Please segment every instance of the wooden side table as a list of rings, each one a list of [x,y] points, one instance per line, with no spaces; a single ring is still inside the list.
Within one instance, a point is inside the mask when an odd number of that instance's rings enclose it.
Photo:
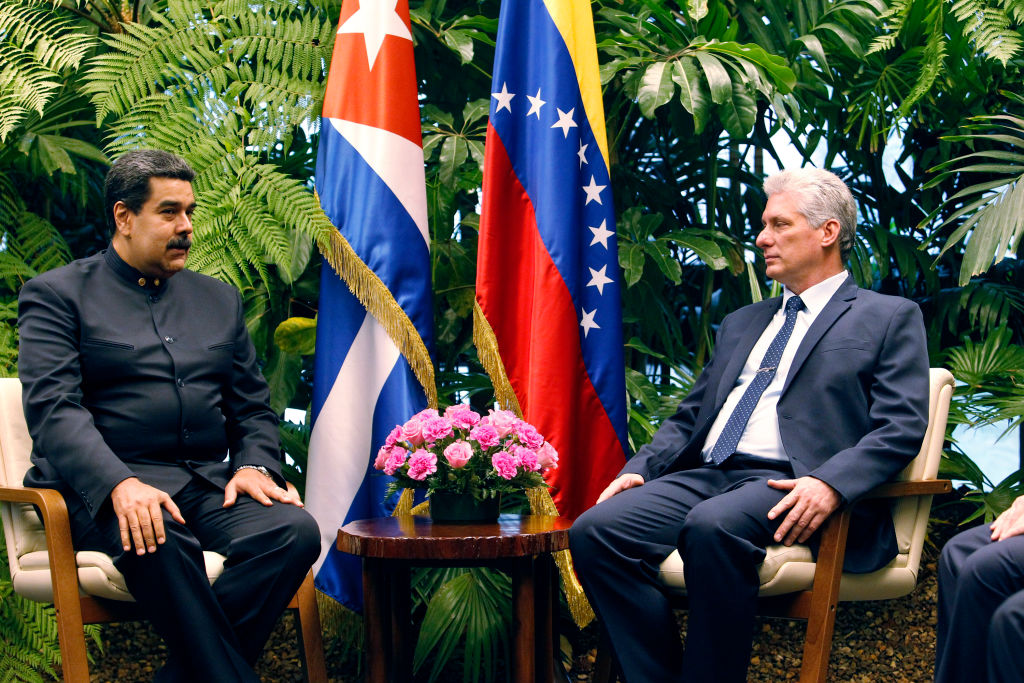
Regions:
[[[429,518],[409,516],[369,519],[352,522],[339,529],[337,546],[340,551],[362,557],[363,571],[367,677],[368,683],[405,683],[411,679],[410,594],[410,567],[415,566],[489,566],[509,572],[512,578],[513,618],[512,680],[518,683],[555,682],[554,635],[557,576],[551,553],[567,549],[570,520],[556,516],[501,515],[497,523],[479,524],[433,524]]]

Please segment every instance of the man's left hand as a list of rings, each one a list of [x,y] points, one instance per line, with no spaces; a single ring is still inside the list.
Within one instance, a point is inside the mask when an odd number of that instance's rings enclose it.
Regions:
[[[266,506],[271,506],[275,500],[282,503],[292,504],[301,507],[305,507],[294,489],[287,490],[277,486],[273,479],[252,468],[244,468],[237,471],[225,487],[224,508],[231,507],[236,502],[238,494],[246,494]]]
[[[795,542],[804,543],[839,506],[842,498],[830,485],[813,477],[805,476],[797,479],[777,480],[767,480],[768,486],[775,489],[790,491],[768,513],[768,518],[773,520],[789,509],[774,535],[774,540],[788,546]]]

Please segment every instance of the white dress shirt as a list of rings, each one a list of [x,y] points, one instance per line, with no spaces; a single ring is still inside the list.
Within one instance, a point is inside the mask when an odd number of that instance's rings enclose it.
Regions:
[[[777,413],[777,405],[796,352],[813,321],[847,278],[848,274],[845,270],[809,288],[799,295],[805,307],[798,313],[793,331],[784,350],[774,378],[762,394],[749,419],[736,449],[737,453],[775,460],[788,460],[781,438]],[[733,411],[756,374],[761,361],[785,320],[785,304],[794,294],[784,287],[782,304],[752,349],[736,383],[711,427],[702,454],[705,462],[711,462],[710,454]]]

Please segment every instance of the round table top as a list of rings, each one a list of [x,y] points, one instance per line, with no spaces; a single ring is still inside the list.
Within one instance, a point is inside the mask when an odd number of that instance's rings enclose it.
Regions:
[[[358,520],[345,525],[339,530],[337,546],[340,551],[359,556],[384,559],[439,560],[483,560],[522,557],[568,549],[568,530],[573,521],[563,517],[551,516],[502,514],[496,523],[454,524],[434,524],[429,518],[409,515]]]

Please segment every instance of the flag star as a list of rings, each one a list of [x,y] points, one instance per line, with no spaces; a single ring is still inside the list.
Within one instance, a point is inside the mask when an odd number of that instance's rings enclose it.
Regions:
[[[362,33],[370,69],[372,70],[386,35],[391,35],[413,41],[408,27],[396,11],[397,0],[360,0],[359,9],[346,20],[338,29],[337,34],[349,34]]]
[[[603,295],[603,286],[614,281],[606,276],[607,264],[599,270],[587,267],[591,274],[591,280],[587,284],[588,287],[593,286],[597,287],[599,294]]]
[[[599,204],[603,204],[603,203],[600,197],[600,192],[607,186],[603,185],[597,185],[593,175],[589,185],[582,188],[586,193],[587,197],[584,205],[588,205],[591,201],[595,201]]]
[[[547,103],[540,98],[541,91],[539,88],[536,96],[532,96],[526,95],[531,104],[530,108],[526,115],[527,116],[534,115],[534,113],[539,121],[540,115],[540,108]]]
[[[556,107],[559,119],[551,128],[562,128],[564,139],[567,138],[569,129],[577,127],[577,123],[573,120],[574,108],[569,110],[568,112],[564,112],[560,109]]]
[[[615,233],[607,229],[606,226],[607,221],[603,220],[600,226],[596,227],[587,227],[593,232],[594,236],[589,246],[592,246],[599,243],[606,249],[608,248],[607,239]]]
[[[589,145],[580,142],[580,146],[577,155],[579,159],[581,168],[583,164],[587,164],[589,163],[586,159],[586,151]]]
[[[497,106],[494,113],[500,112],[503,109],[507,110],[511,113],[510,103],[516,94],[507,92],[507,85],[503,83],[501,92],[491,93],[492,97],[497,99]]]
[[[585,338],[587,337],[591,329],[600,329],[600,326],[594,321],[594,317],[598,309],[588,312],[581,307],[582,319],[580,325],[583,329]]]

